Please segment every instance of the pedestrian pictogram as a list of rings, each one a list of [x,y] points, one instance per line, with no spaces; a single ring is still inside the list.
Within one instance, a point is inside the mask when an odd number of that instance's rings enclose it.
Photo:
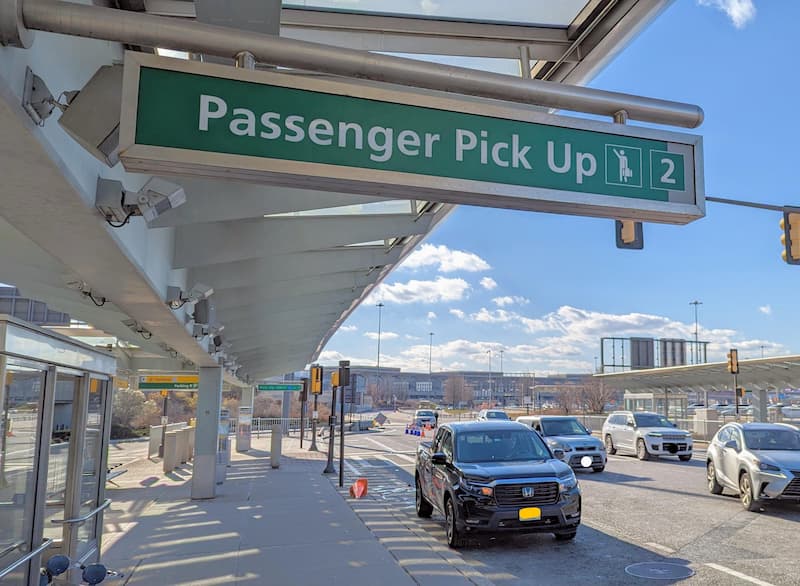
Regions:
[[[642,149],[629,146],[613,144],[605,144],[606,172],[606,184],[611,185],[618,185],[638,188],[642,187]]]

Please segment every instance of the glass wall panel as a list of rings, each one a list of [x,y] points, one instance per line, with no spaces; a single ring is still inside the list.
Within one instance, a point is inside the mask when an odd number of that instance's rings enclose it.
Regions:
[[[107,382],[93,378],[90,382],[88,405],[88,412],[85,430],[80,496],[80,517],[88,513],[99,506],[100,479],[101,475],[104,416]],[[94,546],[96,538],[97,517],[91,517],[87,522],[78,528],[78,555],[81,556]]]
[[[0,392],[2,410],[0,416],[0,569],[7,567],[41,543],[33,543],[32,527],[34,511],[34,498],[36,490],[36,458],[38,442],[41,400],[45,385],[46,370],[34,364],[8,359],[4,377],[4,392]],[[25,583],[26,565],[2,579],[4,585],[21,585]],[[3,371],[2,362],[6,359],[0,355],[0,376]]]

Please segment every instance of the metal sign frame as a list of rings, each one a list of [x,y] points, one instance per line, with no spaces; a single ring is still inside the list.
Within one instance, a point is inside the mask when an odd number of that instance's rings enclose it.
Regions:
[[[261,71],[255,71],[129,52],[125,57],[120,142],[120,157],[127,171],[172,175],[183,175],[232,179],[286,186],[366,194],[378,197],[431,200],[448,203],[677,224],[686,224],[705,215],[702,136],[541,113],[521,105],[440,94],[430,94],[353,82],[346,82]],[[425,109],[478,116],[488,121],[510,121],[669,143],[667,155],[684,156],[684,186],[683,192],[671,191],[651,184],[647,188],[664,190],[673,201],[657,201],[629,195],[609,195],[381,169],[235,154],[140,144],[135,142],[141,72],[143,68],[163,70],[331,95],[395,105],[415,106]],[[644,177],[643,167],[651,163],[639,152],[640,179]],[[607,172],[605,157],[598,165],[600,172]]]

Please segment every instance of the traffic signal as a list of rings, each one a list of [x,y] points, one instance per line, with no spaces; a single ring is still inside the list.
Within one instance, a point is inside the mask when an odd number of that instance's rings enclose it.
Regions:
[[[317,395],[322,394],[323,390],[322,385],[323,374],[323,370],[322,366],[316,365],[311,367],[310,372],[310,379],[311,377],[310,387],[311,393]]]
[[[744,387],[737,387],[736,390],[736,394],[739,399],[744,399],[745,397],[745,391]]]
[[[727,365],[728,371],[732,374],[739,374],[738,355],[738,349],[731,349],[727,355]]]
[[[617,248],[630,249],[634,249],[638,250],[643,249],[643,230],[642,223],[631,220],[615,220],[616,244]]]
[[[789,264],[800,264],[800,208],[784,208],[784,212],[783,217],[780,222],[780,226],[783,232],[781,236],[781,242],[784,248],[782,255],[783,260]]]
[[[340,371],[338,370],[334,370],[331,374],[331,386],[334,387],[340,387]]]

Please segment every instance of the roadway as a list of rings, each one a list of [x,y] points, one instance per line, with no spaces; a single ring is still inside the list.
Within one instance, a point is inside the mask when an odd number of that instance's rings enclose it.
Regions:
[[[643,562],[662,562],[689,565],[696,575],[680,583],[709,585],[756,584],[761,586],[797,584],[796,536],[800,519],[800,506],[788,503],[768,505],[763,513],[744,512],[736,495],[714,496],[707,493],[705,475],[705,452],[697,451],[689,463],[670,458],[644,462],[628,456],[611,456],[603,473],[580,472],[578,476],[583,494],[583,522],[574,542],[558,543],[549,534],[475,538],[459,554],[466,563],[476,566],[486,578],[497,584],[640,584],[644,580],[626,574],[626,566]],[[441,518],[435,516],[432,522],[415,518],[413,481],[415,449],[422,438],[403,433],[408,414],[393,414],[395,420],[381,432],[346,435],[346,472],[348,481],[359,476],[368,477],[370,494],[404,516],[410,526],[422,527],[428,535],[447,548]],[[659,579],[659,583],[675,583],[679,580]]]

